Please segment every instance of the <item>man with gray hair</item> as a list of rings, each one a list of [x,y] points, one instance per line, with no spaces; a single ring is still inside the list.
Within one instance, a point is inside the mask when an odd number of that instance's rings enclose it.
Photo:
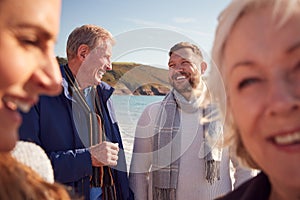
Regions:
[[[114,89],[107,84],[101,81],[102,77],[107,71],[112,69],[111,61],[112,47],[114,44],[114,40],[112,36],[108,31],[101,27],[93,25],[84,25],[77,28],[69,35],[67,43],[67,50],[68,64],[61,66],[61,70],[63,78],[63,92],[58,96],[54,97],[42,96],[38,104],[34,106],[28,114],[23,114],[24,122],[20,130],[20,137],[21,139],[35,142],[45,150],[51,160],[54,170],[55,180],[68,186],[72,186],[74,193],[84,196],[85,199],[117,199],[124,200],[131,199],[130,191],[128,181],[125,156],[121,137],[115,116],[111,98]]]
[[[208,200],[213,199],[232,190],[232,181],[230,175],[230,161],[229,150],[220,147],[223,137],[223,131],[216,106],[211,100],[206,84],[202,78],[207,66],[201,51],[196,45],[186,42],[180,42],[171,48],[169,54],[169,82],[173,88],[161,102],[154,103],[146,107],[141,116],[137,125],[130,171],[130,185],[136,199],[173,200],[177,199],[202,200]],[[251,171],[241,168],[235,160],[233,161],[235,169],[235,187],[247,179],[251,177]]]

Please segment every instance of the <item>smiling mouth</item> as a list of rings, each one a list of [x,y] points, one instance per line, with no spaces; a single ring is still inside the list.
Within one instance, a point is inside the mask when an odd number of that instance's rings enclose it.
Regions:
[[[7,97],[3,97],[2,99],[2,103],[3,102],[5,107],[10,110],[15,111],[18,109],[25,113],[29,112],[30,108],[32,107],[32,103],[29,103],[25,101],[19,100],[21,99],[16,99]]]
[[[174,79],[177,80],[182,80],[188,78],[186,76],[182,75],[180,76],[178,76]]]
[[[189,77],[187,73],[183,72],[181,72],[176,74],[173,76],[174,81],[175,80],[183,80],[188,78]]]
[[[98,70],[95,75],[96,77],[101,78],[104,76],[105,72],[106,71]]]
[[[279,145],[289,145],[300,144],[300,131],[298,131],[290,134],[277,136],[273,138],[274,143],[278,144]]]
[[[104,74],[104,72],[100,71],[98,71],[97,74],[101,76],[105,75]]]

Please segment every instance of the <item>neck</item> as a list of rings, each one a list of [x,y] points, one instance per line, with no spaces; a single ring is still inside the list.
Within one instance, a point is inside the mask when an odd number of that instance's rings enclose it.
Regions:
[[[178,92],[181,96],[185,98],[186,101],[190,101],[192,98],[192,91],[188,92],[182,92],[180,93]]]
[[[68,60],[68,65],[74,77],[76,77],[76,76],[81,65],[81,63],[77,63],[79,62],[73,59],[69,61]]]
[[[205,104],[209,103],[210,98],[209,97],[209,92],[207,90],[207,86],[203,83],[205,82],[201,81],[200,82],[196,88],[194,88],[190,91],[183,92],[179,92],[175,90],[178,93],[183,97],[184,97],[186,101],[191,102],[198,101],[201,105],[205,105]]]
[[[83,89],[88,87],[91,86],[90,81],[90,77],[84,76],[79,77],[77,76],[80,66],[81,68],[82,63],[77,60],[70,60],[68,63],[68,65],[72,74],[77,82],[79,89]]]

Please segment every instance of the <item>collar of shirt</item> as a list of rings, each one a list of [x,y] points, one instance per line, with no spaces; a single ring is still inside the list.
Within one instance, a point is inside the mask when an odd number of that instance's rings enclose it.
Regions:
[[[73,100],[73,98],[70,94],[68,88],[69,86],[67,81],[64,77],[62,80],[62,84],[64,92],[65,97],[70,100],[76,102],[74,98]]]
[[[63,78],[62,83],[63,88],[64,90],[64,94],[66,98],[74,102],[76,102],[76,100],[70,95],[72,94],[70,94],[68,89],[69,85],[66,79]],[[92,103],[90,102],[92,102],[90,98],[91,98],[91,95],[90,95],[92,87],[90,87],[92,86],[88,87],[84,89],[83,88],[83,93],[88,104],[91,109],[92,107]]]

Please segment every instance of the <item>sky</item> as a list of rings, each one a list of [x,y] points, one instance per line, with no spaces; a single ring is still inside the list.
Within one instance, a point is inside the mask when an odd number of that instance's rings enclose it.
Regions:
[[[217,23],[217,18],[221,11],[229,4],[230,0],[195,0],[191,1],[187,0],[115,0],[63,0],[62,5],[60,31],[55,49],[56,56],[66,57],[65,49],[67,38],[73,29],[84,24],[93,24],[98,25],[110,31],[117,41],[113,49],[112,62],[133,62],[150,65],[163,68],[167,68],[168,52],[171,47],[178,42],[183,41],[189,41],[199,46],[205,55],[206,59],[209,59]]]

